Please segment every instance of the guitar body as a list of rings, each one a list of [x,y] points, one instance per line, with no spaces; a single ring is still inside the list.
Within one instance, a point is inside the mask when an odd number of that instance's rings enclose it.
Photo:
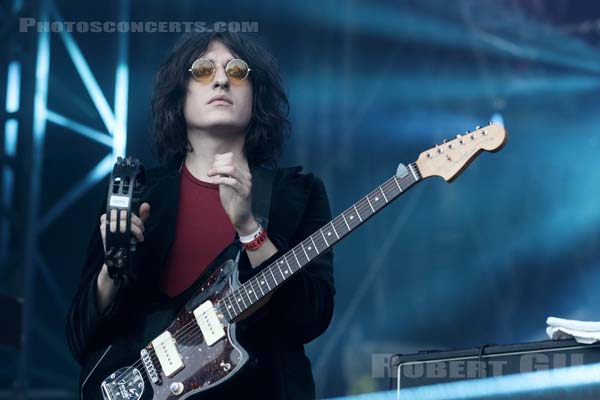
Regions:
[[[175,344],[184,366],[176,373],[166,376],[154,352],[153,343],[141,342],[119,341],[100,352],[84,366],[81,375],[81,398],[85,400],[99,399],[124,400],[151,399],[155,400],[184,399],[219,387],[239,372],[249,359],[248,354],[236,340],[236,323],[227,323],[223,320],[224,337],[209,346],[204,339],[193,312],[198,306],[208,301],[216,304],[239,286],[236,263],[230,259],[216,268],[190,298],[168,327],[157,327],[152,337],[156,337],[166,330],[175,338]],[[159,379],[154,381],[141,355],[142,348],[148,352],[149,363],[155,370],[155,376]]]

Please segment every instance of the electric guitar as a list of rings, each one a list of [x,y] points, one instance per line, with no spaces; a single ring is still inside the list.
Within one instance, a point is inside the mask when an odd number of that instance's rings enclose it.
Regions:
[[[449,182],[455,179],[477,155],[484,151],[494,152],[500,150],[506,141],[507,135],[502,125],[491,124],[434,147],[420,154],[417,161],[406,166],[399,164],[395,175],[276,260],[242,285],[237,278],[237,259],[230,259],[220,263],[179,311],[176,317],[167,328],[156,333],[154,339],[137,347],[129,343],[126,347],[114,344],[103,350],[85,367],[81,377],[81,399],[127,400],[150,399],[156,400],[183,399],[196,394],[207,393],[220,387],[241,370],[249,359],[248,353],[236,339],[236,323],[247,316],[277,288],[282,285],[291,277],[421,180],[437,175]]]

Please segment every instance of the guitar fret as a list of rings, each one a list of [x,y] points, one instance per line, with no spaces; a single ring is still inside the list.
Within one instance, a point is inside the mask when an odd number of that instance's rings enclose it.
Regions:
[[[339,239],[339,236],[337,232],[333,223],[333,221],[330,222],[330,223],[337,238]]]
[[[228,306],[236,313],[239,311],[236,311],[235,304],[237,304],[233,302],[231,297],[232,297],[231,295],[226,297],[230,300],[229,301],[230,305]],[[241,307],[240,310],[241,312]]]
[[[235,311],[235,307],[234,307],[232,302],[230,296],[228,296],[224,298],[225,302],[225,303],[227,303],[227,300],[229,300],[229,305],[226,304],[226,306],[226,309],[231,310],[229,309],[233,309],[234,313]]]
[[[272,290],[268,282],[268,278],[267,277],[264,273],[263,271],[264,280],[270,292]],[[271,270],[270,268],[267,269]]]
[[[329,244],[323,233],[321,229],[319,229],[320,232],[327,246],[329,247]]]
[[[238,303],[239,306],[239,300],[241,300],[244,305],[245,308],[247,308],[247,305],[245,303],[243,293],[242,295],[241,291],[238,291],[240,295],[240,297],[236,300]]]
[[[272,268],[269,268],[269,269],[274,280],[275,286],[277,286],[278,282],[273,272]]]
[[[237,306],[237,309],[238,307],[240,313],[241,313],[243,309],[242,308],[238,302],[236,301],[235,297],[235,293],[233,293],[234,295],[232,299],[231,300],[231,301],[234,306],[234,310],[235,310],[235,306]]]
[[[293,255],[299,267],[301,267],[302,266],[299,261],[295,253],[295,250],[293,249],[292,248],[291,252]],[[291,271],[292,271],[290,266],[289,265],[288,263],[288,267],[291,273]]]
[[[232,315],[230,310],[226,305],[225,303],[225,309],[224,309],[227,314],[227,316],[229,320],[233,319],[233,315]]]
[[[348,229],[348,231],[351,231],[351,229],[344,215],[344,213],[341,214]]]
[[[261,293],[264,297],[265,294],[262,288],[262,284],[263,285],[265,281],[264,278],[264,274],[261,273],[262,276],[263,274],[263,278],[259,280],[257,276],[257,281],[260,291],[261,289]]]
[[[362,219],[359,212],[358,213],[358,208],[357,210],[356,205],[353,206],[358,218],[359,218],[360,222],[362,222]]]
[[[321,254],[320,253],[317,246],[316,245],[312,237],[312,236],[311,234],[310,238],[314,248],[315,248],[315,249],[317,253],[317,254]]]
[[[255,297],[258,302],[259,298],[256,293],[256,289],[255,291],[253,284],[252,286],[252,281],[250,281],[250,292],[253,293],[254,293]],[[249,300],[251,301],[251,299],[249,296]]]
[[[300,244],[303,251],[307,259],[307,261],[310,261],[310,258],[307,253],[302,242]]]
[[[375,213],[375,211],[369,199],[368,195],[367,194],[366,198],[371,209],[372,209],[373,213]]]
[[[386,203],[388,203],[387,197],[386,197],[384,192],[381,186],[379,186],[379,188],[383,196]]]
[[[399,184],[396,176],[394,176],[393,179],[397,186],[400,191],[401,194],[403,191],[400,185]]]
[[[278,263],[278,268],[282,277],[283,280],[281,281],[283,282],[284,279],[285,281],[285,275],[284,275],[282,270],[281,269],[281,264],[283,264],[283,261],[280,261],[279,265]],[[286,261],[285,256],[284,254],[283,258],[287,264],[287,259]]]

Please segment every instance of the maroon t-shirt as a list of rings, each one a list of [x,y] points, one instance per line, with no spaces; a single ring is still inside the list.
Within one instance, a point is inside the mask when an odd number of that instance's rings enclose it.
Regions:
[[[219,185],[201,181],[194,177],[184,164],[180,176],[180,188],[178,209],[174,241],[168,257],[161,281],[161,288],[168,295],[172,297],[181,293],[195,282],[209,264],[235,237],[235,231],[220,202]]]

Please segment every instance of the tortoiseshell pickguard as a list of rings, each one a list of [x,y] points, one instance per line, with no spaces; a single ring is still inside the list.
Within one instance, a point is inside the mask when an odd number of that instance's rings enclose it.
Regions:
[[[229,324],[224,317],[220,315],[226,335],[216,343],[209,347],[203,340],[201,332],[192,311],[198,306],[208,300],[215,305],[240,284],[235,273],[235,262],[227,261],[215,270],[187,303],[167,329],[176,339],[176,343],[185,367],[170,378],[163,375],[156,356],[153,360],[162,381],[160,385],[152,384],[154,392],[153,400],[180,399],[192,393],[196,393],[207,390],[223,383],[233,375],[238,372],[248,359],[248,354],[237,342],[235,335],[235,323]],[[175,395],[170,392],[170,385],[174,382],[179,382],[183,384],[183,393]],[[153,345],[149,344],[145,348],[151,350]]]

